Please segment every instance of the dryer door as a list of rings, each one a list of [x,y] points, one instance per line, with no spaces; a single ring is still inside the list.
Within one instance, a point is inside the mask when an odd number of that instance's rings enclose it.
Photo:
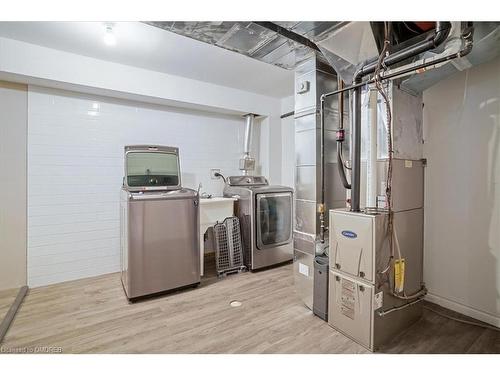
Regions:
[[[263,249],[270,248],[290,243],[292,238],[292,192],[281,192],[279,193],[273,193],[257,194],[256,199],[256,221],[257,249]]]

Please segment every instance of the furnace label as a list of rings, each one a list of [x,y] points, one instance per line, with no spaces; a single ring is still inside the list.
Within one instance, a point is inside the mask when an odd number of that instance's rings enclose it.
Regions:
[[[342,278],[341,291],[341,313],[349,318],[354,320],[355,314],[355,298],[356,284],[353,282]]]

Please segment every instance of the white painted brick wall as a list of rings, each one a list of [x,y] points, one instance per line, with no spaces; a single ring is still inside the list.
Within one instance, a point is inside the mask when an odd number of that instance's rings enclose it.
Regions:
[[[201,181],[205,192],[222,195],[222,181],[210,179],[209,168],[220,168],[225,175],[239,174],[238,161],[242,151],[244,120],[238,117],[183,110],[91,96],[44,88],[30,87],[28,95],[28,283],[32,287],[119,271],[119,195],[123,174],[123,147],[132,144],[159,144],[179,147],[180,153],[183,185],[195,189]],[[258,150],[259,130],[255,133],[253,149]]]

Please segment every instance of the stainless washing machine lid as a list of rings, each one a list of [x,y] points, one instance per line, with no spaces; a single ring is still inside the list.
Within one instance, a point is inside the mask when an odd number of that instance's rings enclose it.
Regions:
[[[181,178],[179,156],[179,151],[177,147],[146,145],[135,145],[133,146],[125,146],[125,173],[125,177],[123,183],[124,187],[131,191],[181,190]]]

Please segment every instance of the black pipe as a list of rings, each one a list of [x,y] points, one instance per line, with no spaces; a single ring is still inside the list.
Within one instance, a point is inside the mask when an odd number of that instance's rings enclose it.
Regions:
[[[290,111],[290,112],[283,114],[280,116],[280,119],[283,119],[294,115],[295,113],[294,111]]]
[[[354,88],[353,103],[352,101],[353,109],[353,126],[351,134],[352,136],[352,142],[351,157],[352,161],[351,180],[351,211],[356,212],[360,211],[361,162],[361,86]],[[361,76],[356,78],[355,84],[359,84],[361,80]]]
[[[309,39],[301,35],[287,29],[275,23],[271,22],[252,21],[256,24],[267,29],[275,32],[281,35],[286,38],[294,41],[300,44],[308,47],[318,52],[321,52],[317,45]]]
[[[370,81],[361,82],[357,84],[354,84],[350,86],[330,92],[323,94],[322,94],[321,98],[325,98],[325,99],[331,96],[337,95],[344,92],[353,90],[354,89],[358,87],[366,86],[368,84],[373,83],[373,80],[368,80]]]
[[[470,53],[472,49],[473,45],[472,40],[472,31],[467,37],[466,43],[463,49],[454,54],[448,55],[441,58],[426,62],[416,67],[411,67],[381,76],[381,81],[396,78],[412,72],[423,73],[425,68],[443,63],[451,60],[457,58],[463,57]],[[373,79],[366,83],[371,83],[375,80]]]
[[[343,93],[339,95],[338,104],[338,111],[339,129],[343,129],[344,127],[344,97]],[[337,88],[340,89],[344,88],[344,83],[340,75],[338,77]]]
[[[324,100],[320,101],[320,158],[321,162],[320,169],[320,191],[320,203],[318,207],[318,210],[320,214],[320,242],[324,244],[325,238],[325,220],[324,216],[325,212],[325,173],[324,150],[324,138],[325,134],[324,113]]]
[[[383,81],[389,79],[397,78],[406,74],[411,73],[422,73],[421,69],[424,69],[430,66],[436,65],[453,59],[458,58],[465,56],[469,53],[472,48],[472,43],[473,42],[469,41],[462,50],[454,54],[448,55],[441,58],[432,60],[417,66],[412,66],[408,68],[396,71],[392,73],[386,74],[382,73],[380,77],[380,81]],[[323,100],[331,96],[338,95],[338,94],[353,90],[359,87],[362,87],[371,84],[375,82],[375,78],[371,78],[371,79],[357,83],[347,87],[323,94],[321,97]],[[467,39],[471,37],[468,34],[464,33],[464,37]]]
[[[343,153],[344,131],[344,96],[342,91],[339,96],[338,103],[339,130],[341,134],[337,136],[337,165],[340,177],[342,182],[345,189],[351,189],[351,186],[348,182],[346,176],[344,167],[344,163],[342,155]],[[338,80],[338,88],[341,89],[345,86],[342,80],[339,75]]]
[[[353,79],[354,85],[359,85],[354,90],[353,105],[352,154],[351,202],[351,211],[356,212],[360,212],[360,187],[361,183],[360,179],[361,171],[361,87],[360,85],[363,77],[374,72],[378,64],[378,58],[377,58],[359,68],[354,75]],[[437,22],[435,32],[433,36],[418,43],[395,53],[382,60],[385,66],[390,66],[410,58],[437,47],[445,41],[449,34],[451,27],[451,22]]]
[[[338,169],[341,180],[342,183],[345,189],[351,189],[351,185],[347,180],[343,163],[342,154],[342,143],[338,142],[337,145],[337,161]]]
[[[424,40],[414,45],[410,46],[391,55],[383,60],[385,66],[390,66],[415,56],[432,49],[435,49],[445,41],[449,34],[451,29],[451,22],[436,22],[436,26],[435,33]],[[378,57],[363,65],[363,66],[356,71],[353,80],[355,81],[357,77],[361,78],[374,72],[378,64]]]
[[[424,72],[426,68],[450,61],[450,60],[463,57],[470,53],[473,47],[473,22],[467,22],[465,30],[462,33],[462,37],[465,42],[464,46],[461,50],[454,54],[448,55],[441,58],[422,63],[417,66],[413,66],[387,74],[382,74],[379,79],[381,81],[398,78],[411,73],[420,73]],[[375,76],[367,81],[356,83],[348,87],[346,87],[327,93],[321,95],[320,100],[322,102],[331,96],[341,94],[347,91],[353,90],[374,82],[375,82]],[[345,171],[339,169],[341,180],[345,175]],[[347,188],[351,188],[347,186],[347,180],[345,180],[344,185]],[[324,121],[323,116],[320,121]]]

